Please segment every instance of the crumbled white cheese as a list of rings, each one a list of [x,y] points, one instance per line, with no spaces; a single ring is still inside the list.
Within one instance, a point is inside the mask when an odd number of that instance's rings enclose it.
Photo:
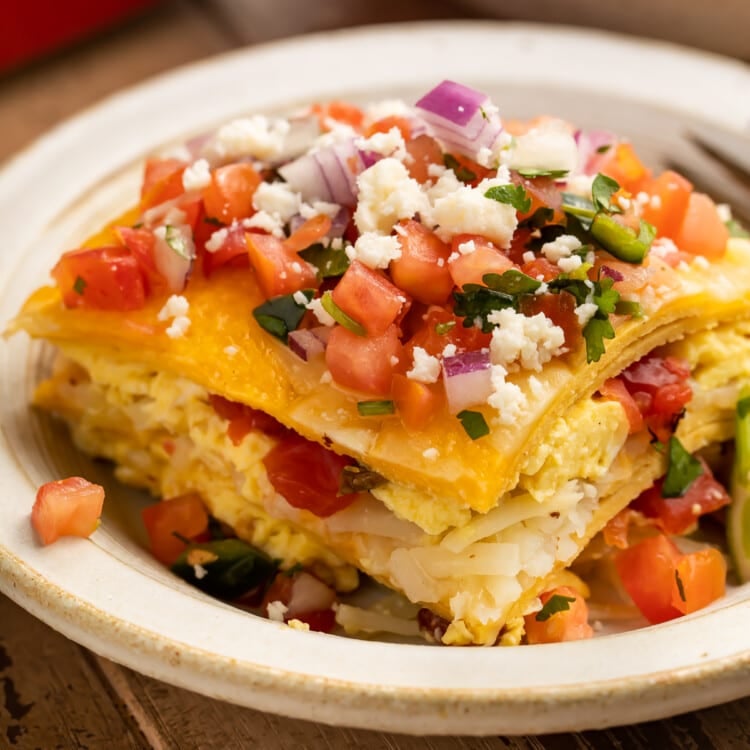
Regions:
[[[239,351],[239,347],[232,345],[228,345],[223,350],[226,355],[230,357],[234,357]]]
[[[359,150],[374,152],[383,156],[393,157],[403,161],[406,156],[406,144],[399,128],[394,126],[387,133],[377,132],[367,138],[359,138],[354,142]]]
[[[199,564],[195,564],[193,567],[194,575],[197,580],[203,579],[208,573],[206,568]]]
[[[270,119],[262,115],[255,115],[248,118],[243,118],[232,121],[222,126],[216,135],[213,146],[221,157],[227,159],[235,159],[245,156],[251,156],[259,159],[270,160],[277,158],[283,151],[285,138],[290,128],[289,122],[285,119]]]
[[[526,316],[508,308],[490,313],[487,320],[494,325],[490,347],[491,361],[496,365],[502,365],[509,369],[518,362],[523,369],[540,371],[545,363],[562,353],[564,342],[564,330],[541,313],[531,316]]]
[[[536,256],[534,252],[529,250],[530,251],[525,251],[522,256],[523,262],[526,263],[530,263],[534,261],[536,257]]]
[[[582,245],[579,239],[572,235],[561,235],[554,240],[546,243],[542,246],[541,250],[547,259],[554,263],[559,261],[562,258],[570,257],[573,251],[579,249]]]
[[[437,180],[434,184],[427,186],[426,191],[428,197],[433,205],[439,199],[450,195],[463,186],[463,183],[456,177],[455,172],[451,169],[447,169],[439,165],[434,165],[436,168],[431,170],[432,176],[436,176]]]
[[[572,172],[578,165],[578,149],[574,138],[565,124],[558,120],[550,120],[522,135],[516,137],[509,151],[508,166],[516,170],[539,170]]]
[[[655,194],[650,197],[649,206],[655,210],[659,210],[662,206],[662,200],[660,195]]]
[[[505,131],[501,131],[493,144],[491,148],[483,147],[478,150],[475,156],[477,163],[486,168],[497,169],[502,163],[510,158],[510,147],[513,143],[513,136]],[[488,107],[484,107],[486,115]],[[490,107],[495,105],[486,105]]]
[[[491,367],[491,380],[493,392],[488,399],[488,404],[498,410],[498,421],[502,424],[507,425],[512,424],[518,420],[527,405],[526,397],[517,385],[506,381],[507,369],[501,365],[496,364]]]
[[[210,237],[206,242],[204,246],[206,251],[210,253],[215,253],[222,247],[228,236],[228,227],[222,227],[212,233]]]
[[[440,361],[435,357],[427,353],[428,352],[424,349],[415,345],[413,353],[413,367],[405,374],[409,379],[428,384],[437,382],[441,369]]]
[[[310,204],[303,202],[299,207],[299,214],[305,219],[309,219],[322,214],[328,216],[333,219],[339,212],[342,208],[337,204],[324,201],[314,201]]]
[[[692,263],[698,268],[704,270],[708,270],[711,264],[708,259],[700,255],[696,255],[693,259]]]
[[[439,178],[444,175],[448,171],[453,171],[447,169],[444,165],[435,163],[428,164],[427,172],[428,176],[432,178]]]
[[[309,623],[303,621],[296,618],[293,618],[287,621],[287,626],[292,629],[306,632],[310,631],[310,627]]]
[[[443,348],[442,353],[443,358],[455,356],[457,351],[457,348],[455,344],[449,343]]]
[[[330,371],[326,369],[326,371],[322,373],[321,377],[319,382],[322,384],[327,384],[331,383],[333,379]]]
[[[253,206],[256,211],[265,211],[283,224],[289,221],[295,214],[299,213],[301,205],[301,195],[290,188],[288,184],[281,182],[261,182],[253,195]]]
[[[349,141],[359,136],[359,134],[352,126],[329,117],[325,117],[323,124],[327,131],[318,136],[315,141],[311,150],[313,152],[330,147],[343,141]]]
[[[417,181],[410,177],[405,165],[391,156],[380,160],[360,174],[357,179],[359,201],[354,216],[355,223],[361,233],[372,232],[383,234],[390,234],[392,227],[398,220],[412,218],[415,214],[429,211],[429,202]]]
[[[191,324],[190,318],[181,315],[174,318],[171,325],[165,331],[168,336],[173,339],[179,338],[184,336]]]
[[[571,273],[580,267],[583,261],[578,255],[571,255],[570,257],[560,258],[557,263],[557,265],[564,273]]]
[[[650,249],[649,254],[661,259],[663,259],[679,251],[675,243],[671,239],[664,237],[658,237],[653,242]]]
[[[186,316],[189,310],[189,303],[185,296],[173,294],[167,300],[157,315],[157,320],[163,321],[180,316]]]
[[[288,608],[282,601],[277,600],[267,603],[266,610],[268,619],[277,622],[284,622],[284,616],[288,610]]]
[[[491,187],[507,184],[502,178],[484,179],[476,188],[465,185],[461,185],[453,192],[435,200],[430,219],[432,223],[437,225],[436,232],[441,239],[446,241],[456,234],[468,233],[481,235],[503,248],[508,248],[517,226],[516,210],[510,205],[485,197],[485,192]]]
[[[591,198],[593,182],[595,175],[579,174],[567,176],[565,188],[566,192],[570,192],[583,197]]]
[[[585,302],[575,308],[575,312],[580,326],[583,327],[588,323],[598,310],[598,306],[594,303],[590,302]]]
[[[365,108],[365,121],[370,124],[389,117],[406,117],[412,114],[411,110],[407,104],[402,100],[398,99],[389,99],[372,103]]]
[[[620,195],[615,198],[622,209],[626,211],[631,208],[631,200],[627,197],[623,195]]]
[[[257,228],[265,231],[278,238],[285,238],[283,224],[279,219],[265,211],[257,211],[253,216],[242,221],[242,225],[246,228],[250,229]]]
[[[436,448],[432,447],[431,448],[425,449],[422,453],[423,457],[429,460],[436,460],[439,456],[439,452]]]
[[[301,306],[305,306],[306,307],[308,303],[308,299],[306,295],[301,291],[297,291],[293,293],[292,298],[295,303]]]
[[[331,327],[335,325],[335,319],[324,309],[320,298],[315,298],[306,304],[306,308],[311,311],[312,311],[319,323],[324,326]]]
[[[467,255],[475,252],[477,248],[475,243],[473,239],[460,243],[457,248],[458,252],[462,255]]]
[[[201,190],[210,184],[211,180],[210,167],[208,162],[205,158],[200,158],[186,168],[183,173],[182,178],[183,187],[186,191],[197,190]]]
[[[364,232],[357,239],[355,245],[348,245],[345,252],[348,258],[352,261],[356,260],[371,268],[387,268],[390,262],[400,258],[402,254],[401,246],[397,236],[383,235],[372,232]]]
[[[716,207],[717,212],[722,223],[726,223],[731,221],[733,217],[732,214],[731,207],[727,204],[717,204]]]

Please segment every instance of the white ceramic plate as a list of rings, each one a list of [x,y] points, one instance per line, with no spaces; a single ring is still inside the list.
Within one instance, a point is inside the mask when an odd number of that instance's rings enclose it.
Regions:
[[[18,336],[0,346],[2,442],[0,449],[0,588],[32,613],[92,650],[150,675],[205,694],[252,707],[325,722],[418,733],[532,733],[589,728],[656,718],[738,697],[748,692],[750,669],[750,587],[740,587],[710,609],[668,624],[576,643],[508,649],[453,649],[356,640],[292,630],[211,600],[173,578],[143,552],[128,517],[134,501],[117,503],[118,488],[111,488],[105,522],[89,541],[64,540],[46,549],[32,536],[29,515],[36,485],[72,473],[104,471],[71,450],[63,432],[25,406],[44,360],[43,349]],[[56,255],[121,207],[136,190],[138,160],[156,147],[240,113],[285,107],[304,101],[334,97],[363,99],[416,95],[448,76],[491,92],[505,114],[522,116],[552,111],[589,126],[609,126],[631,135],[644,152],[656,156],[677,136],[686,122],[701,118],[738,131],[750,124],[750,72],[740,64],[667,46],[577,30],[516,25],[447,23],[375,28],[301,38],[228,55],[181,70],[115,96],[56,129],[10,163],[0,175],[0,225],[4,230],[0,261],[0,326],[11,317],[27,293],[43,280]]]

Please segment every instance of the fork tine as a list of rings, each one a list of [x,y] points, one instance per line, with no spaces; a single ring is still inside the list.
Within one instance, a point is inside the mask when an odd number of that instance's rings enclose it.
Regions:
[[[732,171],[738,173],[738,177],[748,180],[750,185],[750,134],[746,135],[726,130],[709,129],[703,126],[691,126],[688,139],[725,166]]]

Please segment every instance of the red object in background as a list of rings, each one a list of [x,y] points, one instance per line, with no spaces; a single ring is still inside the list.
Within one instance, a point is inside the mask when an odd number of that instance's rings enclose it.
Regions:
[[[46,53],[51,52],[70,42],[77,40],[148,7],[156,4],[157,0],[20,0],[3,9],[3,18],[0,27],[0,70],[14,66]]]

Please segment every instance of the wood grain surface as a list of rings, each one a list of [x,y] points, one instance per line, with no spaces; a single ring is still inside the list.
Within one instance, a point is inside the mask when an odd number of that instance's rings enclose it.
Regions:
[[[568,748],[593,750],[661,748],[687,750],[750,748],[750,698],[663,721],[604,731],[537,737],[442,738],[414,737],[325,726],[239,708],[161,683],[98,657],[61,636],[0,595],[0,749],[19,750],[223,750],[251,748],[274,750],[331,750],[342,748],[405,750],[563,750]],[[112,32],[0,78],[0,160],[5,160],[55,123],[115,91],[172,67],[245,44],[297,32],[371,22],[466,15],[456,5],[436,0],[388,0],[378,4],[326,3],[294,4],[305,12],[291,13],[293,0],[246,0],[241,5],[233,0],[169,2]]]

